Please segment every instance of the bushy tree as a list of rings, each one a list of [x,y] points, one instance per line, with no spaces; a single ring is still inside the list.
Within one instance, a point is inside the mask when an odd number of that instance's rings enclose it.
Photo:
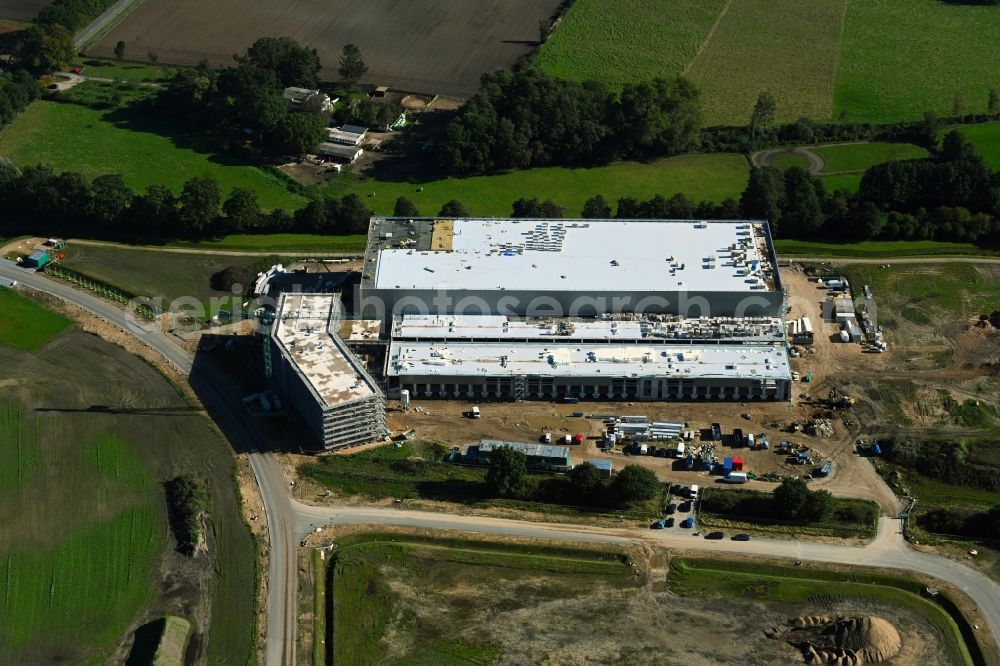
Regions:
[[[398,217],[402,217],[411,218],[420,217],[420,213],[415,204],[412,200],[404,196],[400,196],[395,200],[393,216]]]
[[[221,192],[218,184],[214,179],[199,177],[194,177],[185,182],[180,197],[180,205],[178,216],[184,234],[194,236],[198,236],[208,229],[217,218],[221,201]]]
[[[607,219],[611,217],[611,207],[602,195],[599,194],[586,200],[582,209],[582,217],[590,219]]]
[[[97,224],[106,227],[112,227],[122,218],[127,210],[132,204],[134,193],[125,183],[121,175],[117,174],[107,174],[95,177],[90,186],[91,195],[90,210],[90,215]]]
[[[338,72],[343,82],[347,84],[349,88],[355,87],[368,71],[368,67],[363,59],[359,48],[353,44],[347,44],[343,48],[338,70]]]
[[[757,167],[750,170],[747,186],[740,197],[740,210],[744,218],[750,219],[769,220],[773,226],[772,232],[777,232],[777,225],[784,199],[784,184],[781,172],[772,167]]]
[[[119,40],[116,44],[114,48],[114,52],[116,59],[120,62],[124,61],[126,54],[126,42]]]
[[[234,232],[255,230],[260,224],[262,214],[256,192],[248,187],[237,186],[233,189],[223,205],[223,210],[229,230]]]
[[[463,203],[453,198],[444,204],[438,213],[439,217],[456,218],[468,217],[469,215]]]
[[[776,103],[773,97],[770,93],[765,91],[760,93],[755,103],[750,120],[750,129],[753,136],[758,136],[766,133],[770,131],[774,122],[776,110]]]
[[[308,113],[287,113],[283,112],[268,136],[268,146],[277,153],[298,156],[312,152],[323,141],[327,134],[327,129],[326,121],[320,116]]]
[[[661,485],[654,472],[645,467],[636,465],[628,465],[619,471],[612,482],[612,488],[620,502],[627,503],[649,500],[657,496],[661,490]]]
[[[510,447],[503,446],[490,452],[490,466],[486,476],[486,481],[492,492],[501,497],[516,497],[523,491],[527,483],[527,460],[525,454]]]
[[[237,58],[238,63],[274,73],[278,84],[283,88],[291,86],[313,88],[318,85],[318,75],[321,65],[317,50],[302,46],[290,37],[265,37],[257,40],[248,48],[244,56]]]
[[[591,501],[596,495],[603,485],[600,475],[596,467],[590,461],[585,461],[573,467],[569,474],[570,483],[574,493],[581,500],[585,502]]]
[[[823,224],[824,220],[822,210],[821,183],[800,167],[791,167],[784,172],[784,195],[778,225],[783,237],[800,238],[813,237]]]

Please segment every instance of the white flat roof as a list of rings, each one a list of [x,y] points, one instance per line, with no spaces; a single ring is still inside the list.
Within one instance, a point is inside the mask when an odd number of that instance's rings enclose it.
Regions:
[[[764,341],[775,341],[783,338],[783,324],[779,318],[761,317],[739,319],[726,317],[684,318],[665,316],[647,319],[594,319],[542,318],[527,320],[498,315],[404,315],[394,318],[392,325],[392,338],[459,340],[473,338],[550,341],[582,339],[592,340],[625,341],[710,339],[716,338]]]
[[[380,289],[405,289],[573,291],[696,291],[747,292],[771,288],[764,283],[762,269],[771,270],[762,223],[643,220],[598,220],[456,219],[448,232],[451,250],[425,251],[408,248],[386,248],[379,251],[373,286]]]
[[[276,316],[274,336],[281,345],[282,353],[291,360],[325,406],[331,406],[374,395],[374,391],[348,352],[331,332],[330,327],[339,325],[340,307],[339,294],[289,294],[282,296]]]
[[[632,345],[622,346],[602,344],[547,345],[536,343],[466,343],[394,342],[390,345],[387,375],[498,376],[594,377],[658,376],[669,378],[739,378],[790,379],[790,369],[787,355],[781,346],[714,345],[701,347],[679,347]]]

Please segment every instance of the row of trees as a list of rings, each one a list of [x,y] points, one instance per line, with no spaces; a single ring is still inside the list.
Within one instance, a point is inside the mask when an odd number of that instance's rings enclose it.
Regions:
[[[225,197],[217,181],[210,178],[194,177],[185,182],[178,196],[163,185],[152,185],[143,193],[133,192],[118,174],[101,175],[89,182],[76,172],[57,173],[45,164],[18,169],[8,160],[0,158],[0,226],[6,233],[45,232],[54,229],[65,235],[130,239],[207,238],[233,233],[263,233],[296,232],[339,234],[365,233],[372,213],[359,196],[352,194],[343,197],[319,196],[293,213],[280,209],[263,212],[253,189],[237,186]],[[45,229],[34,227],[40,220]]]
[[[479,91],[467,101],[447,127],[437,146],[437,161],[447,173],[464,174],[556,164],[589,164],[624,158],[680,153],[692,149],[700,126],[697,89],[689,82],[682,79],[626,85],[618,95],[597,82],[582,83],[552,78],[539,69],[528,68],[514,73],[503,70],[483,75]]]
[[[624,506],[653,499],[659,496],[663,489],[662,485],[651,470],[642,466],[630,465],[625,467],[610,481],[604,479],[590,462],[579,463],[565,476],[554,476],[546,478],[538,484],[532,484],[528,472],[526,454],[509,447],[502,447],[491,454],[490,467],[486,476],[486,482],[491,493],[498,497],[597,507]]]
[[[701,501],[703,510],[719,515],[800,522],[826,522],[834,517],[834,499],[828,491],[823,490],[811,491],[804,479],[786,477],[772,493],[726,491],[705,493]]]

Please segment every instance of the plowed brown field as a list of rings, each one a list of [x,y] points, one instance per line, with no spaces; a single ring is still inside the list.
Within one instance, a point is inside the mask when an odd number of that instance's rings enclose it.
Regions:
[[[242,52],[260,36],[290,36],[318,51],[324,66],[321,78],[334,81],[342,47],[349,42],[358,45],[370,70],[363,81],[410,91],[462,96],[475,92],[481,73],[511,64],[537,42],[539,21],[552,15],[561,2],[554,0],[288,0],[279,2],[260,0],[147,0],[90,48],[87,55],[111,57],[117,40],[125,41],[130,58],[141,58],[150,51],[157,52],[160,62],[193,66],[203,58],[216,65],[232,64],[232,54]]]

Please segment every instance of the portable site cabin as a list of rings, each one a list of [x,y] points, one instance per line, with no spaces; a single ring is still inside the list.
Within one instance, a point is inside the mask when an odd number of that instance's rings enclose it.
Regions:
[[[741,457],[733,457],[732,460],[732,470],[737,471],[744,471],[744,459]]]
[[[724,481],[728,483],[745,483],[749,480],[747,475],[745,472],[733,471],[725,476]]]
[[[24,262],[26,266],[40,269],[51,262],[51,257],[47,252],[37,251],[29,256]]]
[[[3,277],[0,277],[0,287],[13,288],[17,285],[17,282],[18,281]]]
[[[610,460],[597,459],[591,460],[591,464],[596,468],[600,477],[605,478],[610,478],[613,471],[613,462]]]

